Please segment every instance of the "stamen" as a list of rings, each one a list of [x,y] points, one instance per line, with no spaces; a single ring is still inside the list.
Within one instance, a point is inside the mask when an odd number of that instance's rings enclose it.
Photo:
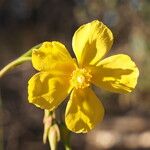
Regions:
[[[85,78],[82,74],[81,76],[78,76],[77,79],[78,82],[81,83],[85,82]]]
[[[71,78],[71,82],[72,86],[76,88],[76,89],[80,88],[84,88],[89,86],[90,84],[90,80],[92,76],[90,75],[90,71],[83,68],[84,69],[77,69],[74,71],[73,72]]]

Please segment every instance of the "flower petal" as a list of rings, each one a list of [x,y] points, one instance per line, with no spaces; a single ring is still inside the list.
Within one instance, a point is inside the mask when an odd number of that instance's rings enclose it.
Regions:
[[[90,88],[87,88],[83,89],[78,89],[77,91],[75,88],[71,94],[71,97],[67,105],[65,117],[65,121],[68,128],[69,129],[74,132],[79,133],[85,133],[89,131],[95,127],[98,123],[102,121],[104,114],[104,109],[102,104],[95,94],[94,93]]]
[[[119,54],[107,58],[101,61],[97,66],[97,67],[91,69],[92,71],[92,81],[95,85],[106,89],[113,92],[125,93],[130,92],[134,89],[137,83],[137,78],[138,80],[139,73],[138,69],[135,64],[128,55],[120,54]]]
[[[62,76],[55,76],[47,72],[41,72],[36,74],[29,80],[28,85],[28,95],[29,102],[34,104],[38,107],[42,108],[43,109],[47,109],[52,110],[56,108],[67,96],[70,92],[71,89],[69,84],[69,80],[66,78]]]
[[[87,64],[93,65],[97,63],[110,49],[112,45],[113,41],[113,35],[110,29],[106,27],[103,23],[98,21],[99,20],[95,20],[90,23],[83,25],[76,31],[73,37],[73,39],[72,44],[74,52],[80,65],[82,66],[89,65]]]
[[[32,57],[32,62],[33,66],[36,70],[43,71],[51,69],[55,63],[56,64],[58,62],[69,62],[69,63],[73,62],[73,61],[65,46],[59,42],[54,41],[52,42],[44,42],[40,48],[38,49],[33,50]]]

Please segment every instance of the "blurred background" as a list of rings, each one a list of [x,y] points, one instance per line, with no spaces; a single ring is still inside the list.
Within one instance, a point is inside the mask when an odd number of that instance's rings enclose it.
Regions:
[[[73,150],[133,150],[150,150],[150,66],[149,68],[150,60],[150,7],[150,0],[0,0],[0,68],[1,68],[25,52],[33,46],[44,41],[51,41],[55,40],[60,41],[65,44],[73,56],[74,56],[71,45],[72,37],[77,28],[84,23],[97,19],[105,23],[112,31],[115,38],[113,47],[109,55],[121,53],[130,55],[137,65],[140,71],[140,75],[137,87],[132,93],[124,95],[116,94],[101,90],[95,89],[97,95],[101,98],[106,110],[106,114],[103,122],[97,126],[98,127],[88,134],[73,134],[71,142]],[[43,124],[43,111],[28,103],[27,96],[27,83],[30,78],[35,72],[30,63],[25,63],[3,77],[0,82],[1,89],[0,116],[0,150],[49,150],[48,144],[44,145],[42,142]],[[63,150],[61,143],[58,149]]]

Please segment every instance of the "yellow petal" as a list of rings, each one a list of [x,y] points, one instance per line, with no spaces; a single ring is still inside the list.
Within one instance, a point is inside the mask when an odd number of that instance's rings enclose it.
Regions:
[[[69,83],[68,79],[62,76],[56,76],[49,74],[51,73],[45,72],[41,72],[39,73],[38,73],[31,78],[28,83],[28,95],[29,102],[34,104],[38,107],[42,108],[43,109],[47,109],[52,110],[56,108],[67,96],[70,92],[71,89]]]
[[[54,65],[59,62],[67,62],[71,63],[73,61],[65,46],[59,42],[54,41],[52,42],[44,42],[40,48],[38,49],[33,50],[32,57],[32,62],[33,66],[36,70],[43,71],[51,69],[53,66]]]
[[[101,61],[95,68],[93,66],[92,71],[92,81],[95,85],[106,89],[113,92],[125,93],[130,92],[134,89],[137,83],[137,78],[138,80],[139,73],[138,69],[135,64],[128,55],[120,54],[119,54],[107,58]]]
[[[82,66],[89,65],[87,64],[93,65],[97,63],[110,49],[112,45],[113,41],[113,35],[110,29],[106,27],[103,23],[98,21],[99,20],[95,20],[90,23],[83,25],[76,31],[73,37],[73,39],[72,44],[74,52],[80,65]]]
[[[64,76],[66,78],[70,78],[72,73],[77,67],[76,63],[74,62],[57,62],[51,66],[51,68],[46,72],[48,72],[54,75],[60,76]]]
[[[102,104],[95,94],[94,93],[90,88],[86,88],[82,89],[74,90],[72,91],[70,99],[67,105],[65,117],[65,121],[68,128],[69,129],[74,132],[79,133],[85,133],[89,131],[95,127],[96,125],[102,121],[104,114],[104,109]]]

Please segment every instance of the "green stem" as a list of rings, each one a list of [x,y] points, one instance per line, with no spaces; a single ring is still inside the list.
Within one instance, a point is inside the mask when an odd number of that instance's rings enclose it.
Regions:
[[[27,52],[20,56],[21,57],[31,57],[32,53],[32,50],[35,49],[39,48],[41,45],[41,43],[37,45],[28,50]]]
[[[17,66],[27,61],[31,61],[31,57],[19,57],[19,58],[11,62],[7,65],[1,70],[0,71],[0,78],[5,74]]]
[[[70,145],[66,144],[65,145],[65,150],[71,150],[71,149]]]
[[[2,77],[8,72],[17,66],[27,61],[31,61],[32,50],[40,47],[42,45],[40,44],[37,45],[33,47],[25,53],[15,60],[11,62],[7,65],[1,70],[0,71],[0,79]]]
[[[70,141],[71,141],[70,138],[71,140],[71,135],[70,131],[69,131],[64,123],[61,123],[60,126],[61,135],[61,139],[64,145],[65,149],[66,150],[71,150],[71,146]]]

